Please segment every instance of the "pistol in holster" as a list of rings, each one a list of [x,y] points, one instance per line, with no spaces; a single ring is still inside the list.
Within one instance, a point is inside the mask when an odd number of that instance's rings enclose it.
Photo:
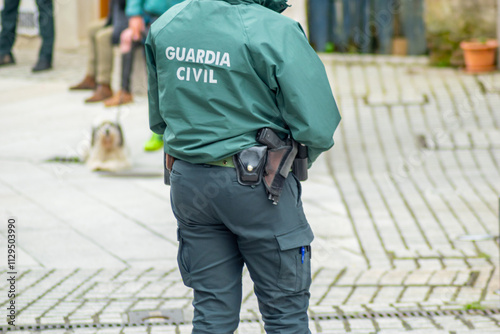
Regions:
[[[270,128],[262,128],[257,134],[257,141],[262,144],[267,146],[267,159],[265,167],[263,180],[267,191],[268,197],[274,205],[278,204],[282,191],[291,168],[300,181],[305,181],[307,178],[307,147],[298,143],[290,135],[287,139],[283,140]]]

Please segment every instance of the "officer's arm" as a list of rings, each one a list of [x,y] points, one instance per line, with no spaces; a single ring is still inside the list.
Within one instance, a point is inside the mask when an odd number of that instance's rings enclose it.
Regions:
[[[298,22],[293,28],[288,30],[285,34],[283,49],[278,51],[283,55],[283,61],[276,66],[276,78],[279,89],[277,93],[277,100],[284,119],[290,129],[295,140],[309,147],[309,159],[312,164],[322,152],[331,148],[334,144],[333,135],[340,121],[340,115],[323,64],[315,52],[310,46]]]
[[[148,77],[148,90],[149,112],[149,121],[150,129],[154,132],[158,134],[163,135],[166,128],[166,124],[161,116],[159,108],[159,97],[157,75],[156,65],[155,48],[154,41],[151,32],[150,32],[147,37],[145,45],[145,50],[147,67]]]
[[[320,154],[333,146],[333,134],[340,121],[340,115],[327,78],[324,66],[315,52],[310,46],[300,25],[296,22],[291,22],[284,27],[279,23],[271,21],[264,21],[265,26],[249,30],[250,42],[250,47],[256,71],[264,82],[275,92],[277,104],[283,119],[289,127],[295,140],[309,147],[308,156],[310,165]],[[273,30],[273,34],[266,33]]]

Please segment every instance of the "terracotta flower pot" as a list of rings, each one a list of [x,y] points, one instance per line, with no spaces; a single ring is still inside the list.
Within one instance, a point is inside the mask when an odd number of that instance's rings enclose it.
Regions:
[[[464,52],[466,67],[466,71],[472,73],[478,73],[491,71],[495,70],[495,59],[496,51],[498,48],[498,41],[491,39],[485,42],[481,42],[476,40],[470,41],[463,41],[460,45]]]

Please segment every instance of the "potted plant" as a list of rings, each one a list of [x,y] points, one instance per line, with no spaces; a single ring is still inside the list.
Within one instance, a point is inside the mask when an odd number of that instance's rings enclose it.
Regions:
[[[493,39],[480,38],[482,39],[477,39],[466,41],[461,42],[460,47],[464,51],[464,55],[466,67],[466,71],[470,73],[476,73],[487,72],[495,70],[495,60],[496,52],[498,48],[498,40]]]

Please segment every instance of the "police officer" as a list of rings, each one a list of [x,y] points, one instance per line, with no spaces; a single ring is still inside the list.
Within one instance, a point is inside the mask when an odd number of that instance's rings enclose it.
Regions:
[[[260,128],[271,128],[283,138],[290,134],[297,141],[309,147],[308,157],[311,164],[319,155],[333,146],[333,133],[341,119],[322,63],[310,46],[299,24],[280,14],[287,6],[284,0],[188,0],[171,8],[153,24],[146,40],[150,127],[153,132],[164,135],[165,152],[176,159],[171,170],[171,205],[178,222],[178,264],[185,285],[194,289],[193,333],[234,333],[239,323],[239,314],[242,297],[242,269],[245,264],[250,273],[267,333],[309,333],[307,313],[311,280],[311,244],[313,235],[302,209],[300,183],[290,172],[277,206],[267,199],[265,185],[244,186],[238,182],[232,156],[248,148],[260,145],[255,138]]]

